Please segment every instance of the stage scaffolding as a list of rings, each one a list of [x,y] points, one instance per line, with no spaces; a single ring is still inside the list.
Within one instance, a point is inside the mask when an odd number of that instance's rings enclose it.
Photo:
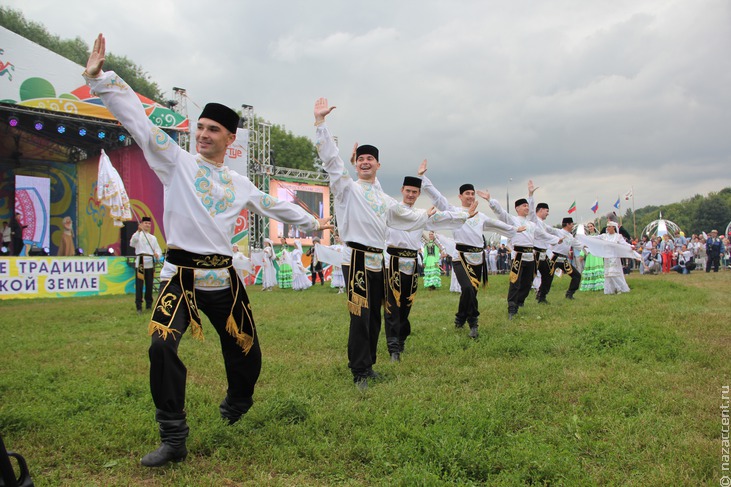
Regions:
[[[257,188],[266,193],[270,193],[270,179],[292,182],[298,182],[317,185],[328,185],[328,175],[323,171],[313,171],[277,166],[274,160],[274,154],[271,148],[271,124],[258,120],[254,113],[254,107],[249,105],[242,105],[242,113],[243,127],[249,130],[248,177]],[[262,248],[264,239],[269,233],[269,219],[256,213],[250,212],[249,216],[250,248]],[[329,202],[330,214],[334,215],[333,199],[331,194]]]

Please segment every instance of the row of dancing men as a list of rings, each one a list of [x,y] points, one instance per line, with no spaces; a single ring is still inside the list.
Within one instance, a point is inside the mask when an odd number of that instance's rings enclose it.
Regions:
[[[164,185],[164,226],[168,249],[160,276],[161,288],[151,313],[149,327],[150,388],[161,442],[158,448],[143,456],[143,466],[156,467],[185,460],[188,453],[186,442],[189,432],[185,402],[187,370],[178,353],[181,337],[190,328],[193,338],[203,338],[202,311],[219,336],[227,382],[227,391],[218,408],[222,419],[233,426],[253,405],[253,393],[261,370],[261,351],[258,334],[245,286],[234,266],[231,241],[239,214],[245,209],[310,232],[333,227],[328,220],[316,218],[297,205],[274,198],[255,187],[250,180],[225,166],[226,149],[235,141],[239,115],[229,107],[216,103],[206,104],[195,126],[196,155],[186,151],[150,121],[136,93],[114,71],[103,71],[107,42],[101,33],[95,41],[83,75],[91,90],[132,135],[149,165]],[[347,352],[354,383],[363,390],[377,374],[373,370],[381,321],[381,305],[385,302],[387,343],[393,359],[398,360],[409,332],[408,315],[416,287],[415,260],[422,230],[453,230],[456,243],[455,270],[462,289],[454,325],[469,325],[471,338],[478,338],[477,288],[486,280],[482,232],[495,231],[511,239],[516,255],[511,272],[507,311],[513,317],[528,294],[533,276],[536,236],[549,233],[540,222],[529,220],[529,201],[516,201],[517,217],[506,213],[496,201],[467,183],[460,188],[460,207],[451,206],[426,176],[426,161],[419,168],[417,177],[405,177],[400,202],[385,194],[375,178],[380,165],[378,149],[369,145],[357,146],[354,163],[358,179],[350,177],[324,119],[334,110],[323,97],[316,101],[314,111],[318,153],[328,174],[341,237],[351,251],[350,263],[342,268],[347,281],[350,322]],[[476,211],[476,195],[488,200],[497,220]],[[427,211],[412,206],[423,190],[435,205]],[[384,242],[389,262],[388,271],[384,269]]]

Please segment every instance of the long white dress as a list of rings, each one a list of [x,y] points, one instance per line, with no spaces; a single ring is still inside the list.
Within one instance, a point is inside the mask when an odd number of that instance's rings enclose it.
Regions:
[[[274,252],[271,246],[267,245],[264,249],[264,262],[261,268],[261,274],[262,290],[264,291],[273,289],[277,284],[276,273],[276,269],[274,265],[274,261],[275,257]]]
[[[312,284],[307,275],[307,271],[302,262],[302,258],[303,254],[301,245],[299,241],[295,241],[295,249],[291,252],[292,268],[292,289],[297,290],[295,291],[308,289]]]
[[[627,284],[624,274],[621,262],[621,258],[616,257],[604,258],[604,294],[617,294],[630,292],[630,288]],[[610,233],[600,234],[598,238],[610,242],[622,244],[629,246],[622,235],[618,233],[611,234]]]

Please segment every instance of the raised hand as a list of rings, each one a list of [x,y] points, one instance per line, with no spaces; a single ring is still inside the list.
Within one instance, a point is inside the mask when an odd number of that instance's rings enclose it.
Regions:
[[[357,158],[357,154],[358,142],[355,142],[352,152],[350,160],[351,164],[355,166],[355,165]]]
[[[484,199],[488,201],[490,200],[490,195],[489,191],[485,190],[486,191],[478,190],[477,189],[476,194],[479,196]]]
[[[528,190],[529,196],[532,196],[534,192],[534,191],[538,189],[538,187],[535,187],[533,181],[531,180],[529,180],[528,185]]]
[[[326,98],[320,98],[316,100],[314,108],[314,114],[316,123],[320,123],[324,122],[325,118],[330,112],[336,108],[335,106],[330,107]]]
[[[100,74],[105,58],[105,39],[101,32],[95,40],[91,53],[88,59],[86,67],[86,73],[91,77],[96,77]]]
[[[478,200],[475,199],[471,205],[468,209],[469,218],[471,218],[478,214],[477,208],[478,204]]]
[[[427,169],[427,159],[424,159],[420,165],[418,169],[417,174],[418,176],[422,176],[426,173]]]

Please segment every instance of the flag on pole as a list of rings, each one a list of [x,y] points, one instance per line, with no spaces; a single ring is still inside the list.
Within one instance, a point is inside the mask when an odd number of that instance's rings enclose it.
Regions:
[[[615,203],[614,206],[616,209],[620,209],[620,199],[618,195],[618,198]]]
[[[574,201],[571,205],[568,210],[568,214],[571,214],[575,212],[576,210],[576,202]]]
[[[598,210],[599,206],[598,201],[598,199],[597,199],[594,204],[591,208],[591,210],[595,215]]]
[[[99,159],[99,164],[97,186],[97,198],[101,204],[107,207],[113,220],[113,224],[118,227],[124,227],[123,221],[132,220],[130,202],[122,181],[117,171],[112,165],[110,160],[103,149]]]
[[[624,196],[625,200],[629,200],[633,196],[633,192],[632,187]]]

